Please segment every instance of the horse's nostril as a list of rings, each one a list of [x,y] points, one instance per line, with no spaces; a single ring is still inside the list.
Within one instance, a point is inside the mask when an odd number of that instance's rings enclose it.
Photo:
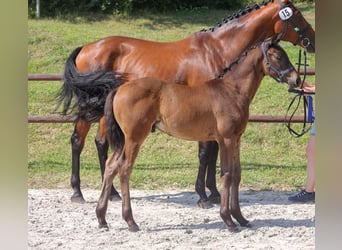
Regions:
[[[299,76],[296,81],[296,85],[299,86],[300,86],[301,82],[301,80]]]

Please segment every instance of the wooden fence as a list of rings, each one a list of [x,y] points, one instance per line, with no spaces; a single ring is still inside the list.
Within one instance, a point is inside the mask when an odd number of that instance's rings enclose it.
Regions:
[[[28,116],[28,122],[31,123],[71,123],[75,122],[75,117],[71,116]],[[285,117],[283,116],[260,115],[251,115],[249,118],[249,122],[275,123],[286,122]],[[28,81],[62,81],[62,75],[60,74],[28,74]],[[294,123],[304,123],[304,116],[294,116],[291,121]],[[306,74],[309,75],[315,75],[315,69],[307,69]],[[301,71],[299,72],[302,74],[305,72]]]

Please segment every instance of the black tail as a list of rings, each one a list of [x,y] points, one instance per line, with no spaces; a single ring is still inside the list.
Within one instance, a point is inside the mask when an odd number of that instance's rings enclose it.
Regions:
[[[77,119],[81,118],[91,122],[96,121],[103,115],[104,104],[106,99],[106,97],[111,90],[121,85],[124,81],[124,75],[113,71],[107,71],[99,70],[92,72],[80,73],[76,67],[75,60],[82,47],[79,47],[74,50],[66,61],[63,78],[64,83],[58,94],[56,111],[61,106],[63,106],[61,113],[63,115],[72,114],[77,116]]]
[[[125,142],[125,138],[123,133],[120,127],[115,118],[114,114],[113,103],[114,97],[117,91],[117,89],[115,89],[109,93],[106,99],[104,111],[106,128],[106,133],[107,139],[110,145],[114,152],[120,152],[123,148]]]

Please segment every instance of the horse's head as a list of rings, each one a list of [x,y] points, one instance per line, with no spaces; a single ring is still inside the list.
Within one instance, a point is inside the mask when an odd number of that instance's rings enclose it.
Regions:
[[[288,0],[277,0],[276,3],[279,7],[279,11],[277,17],[275,18],[279,19],[275,25],[275,33],[278,34],[278,38],[283,40],[288,41],[294,44],[302,47],[306,47],[308,52],[315,52],[315,32],[311,26],[306,20],[298,9],[294,6],[292,2]]]
[[[294,66],[290,62],[289,58],[284,49],[277,44],[270,41],[267,42],[263,42],[261,46],[264,58],[263,64],[265,73],[273,78],[278,82],[286,82],[289,86],[290,90],[292,88],[299,87],[301,81],[299,73],[295,70]]]

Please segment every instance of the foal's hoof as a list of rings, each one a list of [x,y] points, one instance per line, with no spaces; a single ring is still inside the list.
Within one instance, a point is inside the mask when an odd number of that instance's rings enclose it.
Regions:
[[[115,201],[121,201],[121,196],[118,194],[112,194],[114,195],[110,195],[109,200],[114,202]]]
[[[220,204],[221,200],[220,197],[220,195],[215,195],[211,194],[209,197],[209,201],[210,199],[211,203],[216,204]]]
[[[199,207],[204,209],[208,209],[213,207],[213,205],[210,200],[202,200],[200,199],[197,203]]]
[[[136,225],[131,225],[133,226],[129,226],[128,229],[130,232],[138,232],[140,230],[138,226]]]
[[[106,224],[99,224],[98,227],[100,229],[110,230],[109,229],[107,222]]]
[[[73,194],[71,198],[71,202],[75,203],[79,203],[81,204],[85,203],[85,198],[84,200],[82,193],[81,195],[79,194]]]

